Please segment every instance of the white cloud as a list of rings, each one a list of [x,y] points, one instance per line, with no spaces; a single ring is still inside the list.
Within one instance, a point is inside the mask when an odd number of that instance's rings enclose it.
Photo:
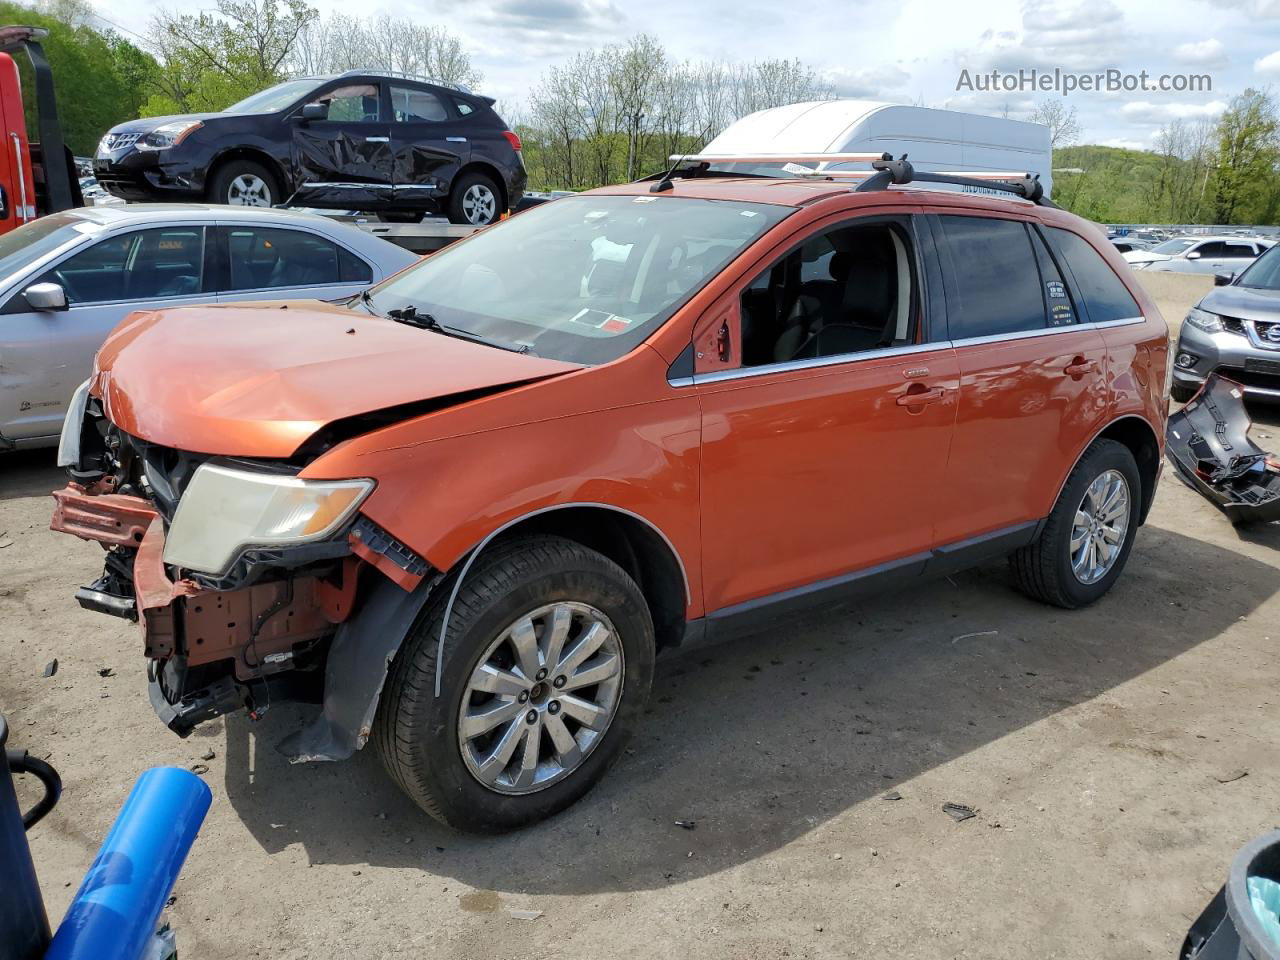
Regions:
[[[1119,112],[1122,117],[1133,122],[1149,124],[1161,124],[1178,119],[1185,120],[1216,117],[1226,109],[1227,103],[1216,100],[1205,104],[1191,103],[1155,103],[1147,101],[1135,101],[1122,105]]]
[[[1253,66],[1256,72],[1267,75],[1274,75],[1280,77],[1280,49],[1255,61]]]
[[[1251,18],[1280,18],[1280,0],[1209,0],[1213,5],[1242,13]]]
[[[1200,41],[1188,42],[1177,45],[1173,52],[1173,58],[1180,63],[1201,66],[1220,66],[1227,62],[1225,46],[1221,41],[1215,38],[1211,38]]]
[[[864,99],[892,100],[906,102],[912,99],[909,89],[911,73],[893,64],[883,64],[874,67],[852,70],[842,67],[824,73],[831,80],[837,96]]]
[[[1146,150],[1150,148],[1150,144],[1144,141],[1122,138],[1105,138],[1096,141],[1098,145],[1113,147],[1131,150]]]

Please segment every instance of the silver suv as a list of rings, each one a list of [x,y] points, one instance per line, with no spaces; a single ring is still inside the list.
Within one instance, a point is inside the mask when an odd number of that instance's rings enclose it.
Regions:
[[[1182,326],[1176,351],[1171,389],[1173,399],[1184,402],[1194,395],[1209,374],[1216,371],[1243,385],[1246,395],[1280,400],[1280,247],[1273,247],[1262,255],[1244,271],[1233,278],[1221,274],[1216,278],[1219,285],[1190,310]]]

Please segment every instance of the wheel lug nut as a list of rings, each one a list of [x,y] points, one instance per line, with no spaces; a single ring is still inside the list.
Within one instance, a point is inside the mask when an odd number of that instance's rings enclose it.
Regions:
[[[532,724],[536,722],[538,715],[537,710],[531,710],[526,714],[526,719],[529,724]]]
[[[557,676],[553,682],[554,687],[558,688],[562,688],[566,683],[566,677],[562,676]]]
[[[522,691],[518,697],[518,702],[523,704],[528,701],[529,697],[529,693],[526,691]]]
[[[535,677],[536,680],[541,681],[545,679],[548,672],[545,668],[538,670],[538,671]]]
[[[550,714],[554,715],[560,713],[560,706],[559,702],[554,700],[549,702],[547,709]]]

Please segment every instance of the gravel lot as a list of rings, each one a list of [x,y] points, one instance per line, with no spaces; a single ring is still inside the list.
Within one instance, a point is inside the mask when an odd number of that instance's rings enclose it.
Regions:
[[[99,548],[48,531],[49,490],[62,482],[48,451],[0,459],[0,705],[14,727],[10,743],[50,757],[67,784],[61,805],[29,835],[52,917],[59,918],[136,775],[153,764],[205,765],[215,804],[177,887],[171,914],[185,958],[284,957],[592,958],[643,955],[650,958],[957,957],[1173,957],[1188,925],[1221,883],[1235,848],[1276,823],[1280,742],[1273,631],[1280,631],[1280,527],[1238,531],[1166,471],[1154,512],[1115,591],[1093,609],[1070,613],[1042,607],[1012,592],[1002,563],[838,610],[660,666],[647,725],[619,765],[587,800],[550,823],[507,837],[479,839],[450,833],[422,815],[387,782],[371,754],[342,764],[290,767],[274,746],[297,723],[302,708],[276,707],[256,726],[240,715],[208,725],[185,742],[164,731],[147,703],[139,638],[131,625],[79,610],[70,594],[99,573]],[[1280,448],[1280,411],[1257,411],[1261,444]],[[946,801],[970,805],[977,816],[959,823],[941,809]]]

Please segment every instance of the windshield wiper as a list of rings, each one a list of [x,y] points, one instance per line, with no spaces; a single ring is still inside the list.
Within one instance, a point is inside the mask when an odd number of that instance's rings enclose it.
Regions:
[[[414,305],[407,305],[402,308],[388,310],[385,315],[389,319],[422,329],[521,354],[530,354],[532,349],[526,344],[513,344],[487,338],[467,330],[442,324],[431,314],[419,312]]]

